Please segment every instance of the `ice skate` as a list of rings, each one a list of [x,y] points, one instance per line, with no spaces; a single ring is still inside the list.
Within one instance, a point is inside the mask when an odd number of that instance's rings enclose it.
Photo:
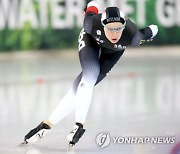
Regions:
[[[79,140],[81,138],[85,131],[85,129],[83,129],[83,125],[79,123],[76,123],[74,126],[73,130],[71,131],[67,137],[67,138],[69,141],[69,148],[73,147]]]
[[[23,140],[22,144],[35,143],[40,139],[44,137],[45,134],[49,131],[50,131],[50,125],[49,127],[46,123],[42,122],[43,123],[40,123],[37,127],[33,129],[24,137],[24,142]]]

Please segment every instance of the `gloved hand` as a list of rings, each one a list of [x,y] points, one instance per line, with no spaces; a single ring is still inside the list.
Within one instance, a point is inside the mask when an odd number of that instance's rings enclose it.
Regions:
[[[97,8],[99,8],[98,3],[96,1],[92,1],[87,4],[87,8],[93,6]]]
[[[141,40],[139,44],[140,45],[146,42],[154,41],[153,40],[153,38],[157,35],[158,31],[158,29],[157,25],[149,25],[149,26],[145,28],[140,30],[140,32],[146,36],[146,38]]]
[[[152,33],[152,35],[151,39],[152,39],[157,35],[158,31],[158,26],[156,25],[149,25],[151,26],[147,26],[151,29]]]
[[[99,6],[97,2],[95,1],[90,1],[87,5],[85,9],[84,8],[84,12],[86,12],[88,8],[93,7],[95,7],[98,11],[99,7]]]

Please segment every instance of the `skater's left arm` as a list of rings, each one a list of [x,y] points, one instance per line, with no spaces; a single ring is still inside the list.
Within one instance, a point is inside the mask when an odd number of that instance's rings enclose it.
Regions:
[[[85,10],[85,15],[84,20],[83,27],[85,31],[86,32],[90,34],[92,29],[93,19],[94,15],[98,14],[98,10],[99,12],[98,7],[98,3],[94,1],[92,1],[87,4],[87,8]]]
[[[138,46],[147,41],[152,41],[155,36],[156,36],[158,32],[158,28],[157,25],[151,25],[147,27],[139,30],[138,29],[131,43],[131,46]]]

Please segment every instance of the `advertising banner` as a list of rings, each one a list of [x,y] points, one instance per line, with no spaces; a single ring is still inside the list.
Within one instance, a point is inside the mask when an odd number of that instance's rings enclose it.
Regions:
[[[77,41],[80,30],[82,26],[84,15],[84,9],[88,1],[82,0],[0,0],[0,51],[11,50],[20,50],[33,49],[72,48],[77,46]],[[159,34],[151,44],[158,45],[165,45],[176,44],[176,45],[180,43],[180,0],[96,0],[98,1],[101,13],[107,6],[117,6],[140,28],[145,27],[151,24],[156,24],[159,28]]]

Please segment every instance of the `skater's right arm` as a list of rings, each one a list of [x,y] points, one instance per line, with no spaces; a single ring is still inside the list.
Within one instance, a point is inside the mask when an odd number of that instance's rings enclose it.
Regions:
[[[92,29],[93,20],[93,16],[97,14],[98,14],[98,3],[94,1],[92,1],[88,3],[87,6],[86,11],[85,9],[85,14],[83,26],[85,31],[86,32],[90,34]]]

